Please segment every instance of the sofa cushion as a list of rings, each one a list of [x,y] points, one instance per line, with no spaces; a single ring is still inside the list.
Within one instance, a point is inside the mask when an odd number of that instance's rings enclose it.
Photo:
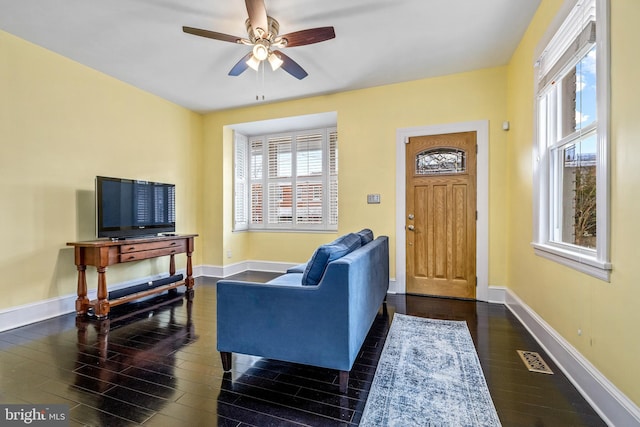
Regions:
[[[361,240],[361,245],[363,246],[370,242],[374,240],[374,235],[371,229],[366,228],[356,233],[360,236]]]
[[[305,270],[307,265],[307,262],[304,263],[300,264],[299,264],[288,269],[287,269],[286,273],[304,273]]]
[[[290,273],[279,276],[267,282],[267,284],[286,286],[301,286],[301,279],[303,274],[301,273]]]
[[[359,235],[354,233],[349,233],[328,244],[322,245],[315,250],[305,269],[302,279],[302,284],[308,286],[314,286],[318,285],[328,264],[329,263],[348,254],[361,246],[361,239]]]

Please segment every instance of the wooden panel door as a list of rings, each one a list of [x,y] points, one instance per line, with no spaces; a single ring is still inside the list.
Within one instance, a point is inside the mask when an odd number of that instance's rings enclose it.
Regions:
[[[406,146],[406,219],[407,293],[475,299],[476,291],[476,132],[465,132],[449,134],[412,137]]]

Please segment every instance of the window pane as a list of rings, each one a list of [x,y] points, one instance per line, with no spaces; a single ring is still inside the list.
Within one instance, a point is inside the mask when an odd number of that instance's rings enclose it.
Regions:
[[[263,189],[262,184],[251,184],[251,224],[263,224]]]
[[[268,144],[269,178],[273,178],[292,177],[292,150],[291,137],[284,137],[282,138],[270,138]]]
[[[337,179],[331,179],[329,186],[329,196],[330,202],[328,223],[333,226],[338,226],[338,186]]]
[[[596,105],[596,74],[595,59],[596,49],[594,45],[587,54],[572,68],[567,73],[562,80],[562,93],[561,97],[562,113],[562,120],[561,137],[565,137],[578,130],[585,128],[596,121],[597,114]]]
[[[338,152],[337,143],[338,145],[337,132],[335,131],[329,133],[329,173],[332,175],[337,175],[338,171]]]
[[[236,224],[242,223],[246,221],[246,201],[245,196],[246,192],[246,186],[245,182],[237,180],[235,184],[235,197],[234,220]]]
[[[268,198],[269,202],[268,220],[269,224],[292,224],[292,187],[291,183],[269,183],[269,191]]]
[[[595,45],[580,62],[576,68],[577,81],[576,106],[576,118],[577,128],[584,128],[596,121],[597,117],[596,88],[596,50]]]
[[[320,134],[307,134],[303,135],[299,135],[296,139],[297,144],[296,171],[298,177],[311,176],[317,176],[321,175],[323,170],[322,163],[322,146],[323,136]]]
[[[296,189],[296,222],[300,224],[322,224],[323,196],[322,184],[319,182],[298,182]]]
[[[563,173],[562,182],[562,241],[568,243],[589,248],[596,248],[596,147],[597,135],[593,134],[577,143],[568,145],[559,151],[562,155]]]
[[[262,179],[263,159],[262,155],[262,151],[263,147],[262,140],[252,140],[250,143],[250,163],[249,167],[250,179],[255,180]]]

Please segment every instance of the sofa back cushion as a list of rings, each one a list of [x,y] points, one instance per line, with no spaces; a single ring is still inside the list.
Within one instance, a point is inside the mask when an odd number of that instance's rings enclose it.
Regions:
[[[361,240],[361,245],[363,246],[370,242],[374,240],[374,235],[372,230],[367,228],[366,228],[356,233],[360,236]]]
[[[309,286],[314,286],[318,285],[322,277],[327,266],[330,262],[340,258],[348,254],[361,246],[361,237],[355,233],[349,233],[328,244],[322,245],[316,249],[310,260],[308,262],[302,278],[302,285]]]

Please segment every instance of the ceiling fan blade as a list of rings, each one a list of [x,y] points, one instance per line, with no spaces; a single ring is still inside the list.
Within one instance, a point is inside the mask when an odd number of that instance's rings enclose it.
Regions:
[[[268,32],[268,24],[266,8],[263,0],[245,0],[247,10],[249,19],[252,27],[256,36],[261,37],[262,35],[257,33],[256,29],[260,27],[263,31],[262,33],[265,37]]]
[[[280,38],[287,40],[286,47],[290,47],[306,45],[320,42],[335,38],[335,34],[334,27],[329,26],[327,27],[321,27],[298,31],[282,35]]]
[[[200,29],[186,26],[183,26],[183,32],[207,38],[213,39],[230,42],[237,43],[242,39],[239,37],[207,30]]]
[[[301,66],[292,59],[280,51],[277,51],[273,53],[279,57],[283,62],[281,68],[293,76],[300,80],[305,78],[308,74]]]
[[[248,66],[247,62],[251,57],[254,53],[251,51],[241,59],[234,66],[229,72],[228,75],[233,76],[237,76],[244,72],[249,66]]]

